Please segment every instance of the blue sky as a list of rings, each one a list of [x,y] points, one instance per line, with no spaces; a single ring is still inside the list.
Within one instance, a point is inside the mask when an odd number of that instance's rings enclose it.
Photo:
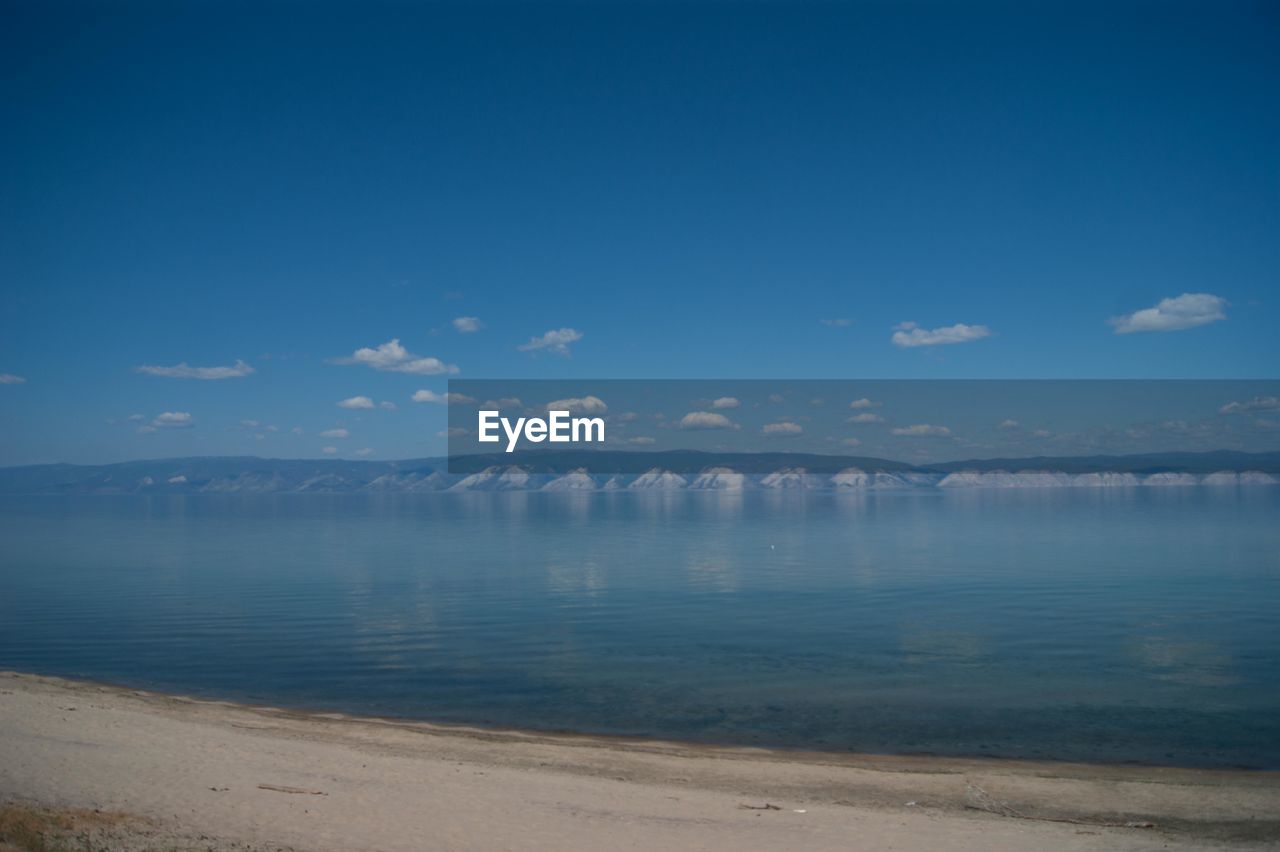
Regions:
[[[317,455],[405,457],[443,453],[443,411],[410,401],[415,390],[443,391],[449,373],[431,374],[429,357],[457,368],[457,377],[1018,378],[1276,377],[1280,250],[1280,16],[1267,4],[911,5],[272,6],[9,3],[0,44],[0,282],[0,463],[99,461],[192,454]],[[181,364],[244,375],[181,378]],[[372,410],[337,407],[357,395],[374,401]],[[478,317],[477,331],[458,331],[454,319]]]

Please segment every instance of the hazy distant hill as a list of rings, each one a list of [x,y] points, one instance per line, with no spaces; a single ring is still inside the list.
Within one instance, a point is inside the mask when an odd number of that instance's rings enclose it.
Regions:
[[[1203,474],[1225,471],[1239,472],[1254,471],[1276,474],[1280,472],[1280,452],[1250,453],[1231,451],[1212,451],[1208,452],[1181,452],[1121,455],[1099,455],[1083,457],[1053,457],[1001,458],[941,463],[930,465],[929,469],[949,472],[960,471],[1004,471],[1037,470],[1082,473],[1110,472],[1147,474],[1165,472]]]
[[[679,474],[697,474],[714,467],[728,468],[743,474],[767,474],[782,470],[801,468],[811,473],[836,473],[849,468],[880,472],[912,471],[919,469],[908,463],[870,457],[777,452],[747,453],[721,453],[686,450],[650,452],[599,450],[554,451],[537,450],[508,454],[500,452],[455,457],[451,465],[454,472],[475,473],[494,466],[518,465],[533,474],[564,473],[578,469],[615,474],[642,474],[655,468]]]
[[[465,491],[494,490],[713,490],[814,488],[1015,487],[1268,484],[1280,481],[1280,453],[1221,452],[974,460],[922,466],[868,457],[781,453],[743,453],[582,451],[483,455],[456,459],[451,473],[444,458],[389,461],[263,459],[252,457],[201,457],[136,461],[105,465],[55,464],[0,468],[0,494],[210,494]]]

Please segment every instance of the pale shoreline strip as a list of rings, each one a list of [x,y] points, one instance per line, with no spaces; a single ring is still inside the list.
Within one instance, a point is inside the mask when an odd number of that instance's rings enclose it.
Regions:
[[[818,849],[843,847],[914,849],[1051,849],[1280,848],[1280,772],[1101,765],[984,759],[852,755],[711,746],[609,737],[496,730],[247,706],[4,671],[0,675],[0,800],[128,812],[218,849],[237,843],[298,849]]]

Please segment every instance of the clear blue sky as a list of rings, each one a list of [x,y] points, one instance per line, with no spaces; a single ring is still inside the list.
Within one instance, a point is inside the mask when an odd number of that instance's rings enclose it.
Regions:
[[[428,357],[456,367],[460,377],[1276,377],[1280,345],[1280,14],[1274,4],[979,4],[450,6],[6,3],[0,42],[0,462],[97,461],[190,454],[351,455],[391,458],[442,453],[442,407],[410,402],[414,391],[446,389]],[[181,364],[246,375],[182,379]],[[338,364],[397,338],[403,347]],[[335,403],[363,395],[375,408],[341,408]],[[478,331],[456,330],[460,317],[479,318]]]

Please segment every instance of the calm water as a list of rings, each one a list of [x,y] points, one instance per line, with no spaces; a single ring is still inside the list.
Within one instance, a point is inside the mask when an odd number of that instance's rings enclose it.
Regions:
[[[0,501],[0,666],[252,701],[454,721],[815,748],[1280,767],[1280,489],[1263,487],[813,494],[484,494],[371,496],[6,498]]]

